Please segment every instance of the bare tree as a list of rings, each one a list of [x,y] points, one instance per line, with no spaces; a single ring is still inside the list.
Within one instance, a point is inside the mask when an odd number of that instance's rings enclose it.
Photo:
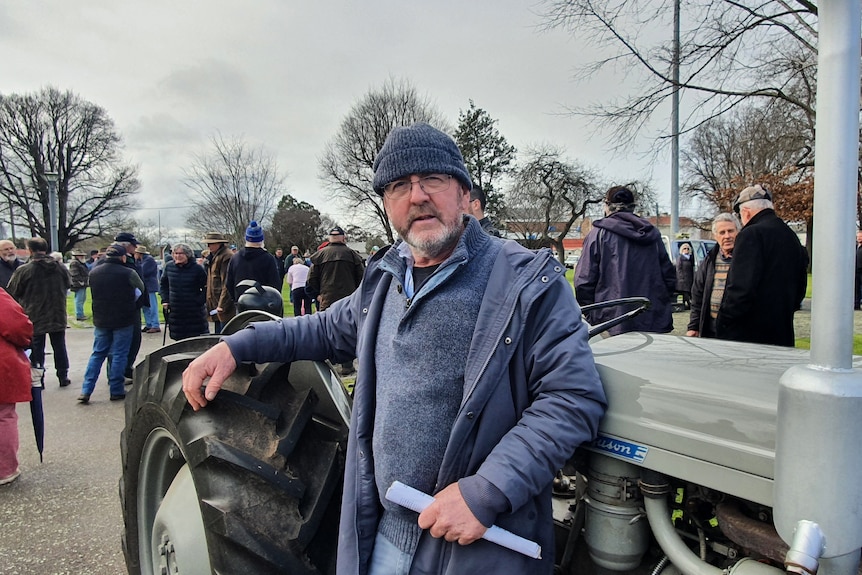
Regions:
[[[756,179],[765,175],[783,173],[788,167],[799,171],[803,174],[811,168],[813,161],[813,151],[810,145],[813,139],[806,122],[798,117],[790,107],[768,103],[762,106],[748,105],[719,118],[715,118],[697,128],[692,134],[683,153],[682,165],[686,178],[685,192],[690,196],[702,198],[717,211],[726,211],[731,207],[726,204],[725,190],[732,187],[733,182],[743,180],[747,177]]]
[[[590,205],[601,203],[602,194],[595,174],[573,161],[566,159],[564,150],[557,146],[546,144],[529,148],[526,152],[523,165],[518,169],[507,202],[510,208],[507,230],[518,235],[527,247],[535,248],[550,245],[556,246],[561,263],[565,257],[563,241],[577,220],[583,217]]]
[[[195,155],[191,166],[185,170],[184,184],[190,189],[193,208],[189,215],[189,224],[196,232],[217,231],[231,235],[240,244],[249,221],[256,220],[262,225],[268,222],[276,206],[277,199],[283,195],[285,176],[281,174],[274,156],[262,146],[251,147],[241,138],[226,139],[219,133],[211,138],[212,149],[204,155]]]
[[[410,125],[417,122],[426,122],[444,131],[449,131],[448,124],[427,97],[421,97],[409,81],[390,79],[379,89],[371,90],[356,103],[342,122],[339,131],[327,145],[319,165],[321,178],[325,183],[330,195],[346,213],[350,213],[356,218],[355,225],[363,225],[367,228],[382,229],[390,242],[394,242],[394,233],[383,208],[382,199],[373,191],[373,163],[389,132],[395,127]]]
[[[674,0],[545,0],[545,27],[567,29],[600,47],[604,56],[578,71],[583,80],[608,65],[641,80],[638,87],[632,94],[618,93],[593,107],[573,111],[591,115],[610,128],[612,142],[625,146],[676,89],[682,88],[690,111],[681,128],[683,133],[754,98],[782,101],[798,109],[813,127],[817,40],[817,4],[808,0],[763,0],[754,4],[734,0],[687,0],[681,3],[681,30],[680,81],[675,83],[672,72],[672,53],[670,42]],[[655,30],[667,30],[667,34],[657,35]]]
[[[58,224],[58,251],[65,252],[81,241],[101,235],[135,206],[134,197],[139,188],[136,168],[123,163],[121,155],[122,141],[111,119],[104,109],[69,91],[65,92],[50,87],[31,94],[0,96],[0,191],[9,214],[5,221],[27,229],[30,235],[48,238],[50,234],[49,188],[45,173],[57,172]]]
[[[476,106],[471,99],[469,110],[459,112],[459,121],[455,136],[456,141],[463,155],[468,171],[473,179],[485,192],[487,201],[486,214],[493,219],[503,215],[505,210],[504,197],[499,188],[501,179],[512,171],[512,164],[516,156],[516,147],[509,145],[496,126],[497,120],[493,119],[488,112]]]

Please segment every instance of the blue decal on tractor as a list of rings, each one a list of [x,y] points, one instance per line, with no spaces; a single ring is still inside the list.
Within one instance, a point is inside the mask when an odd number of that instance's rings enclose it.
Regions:
[[[644,461],[648,451],[648,447],[601,435],[599,435],[590,445],[592,448],[621,458],[640,463]]]

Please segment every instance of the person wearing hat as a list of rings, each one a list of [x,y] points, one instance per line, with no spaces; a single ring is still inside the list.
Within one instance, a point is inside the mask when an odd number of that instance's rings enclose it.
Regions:
[[[775,213],[770,191],[761,185],[753,185],[742,190],[734,203],[733,209],[739,216],[743,226],[736,239],[724,294],[716,320],[716,338],[791,347],[795,345],[793,315],[800,307],[806,291],[807,281],[808,254],[795,233]]]
[[[346,236],[344,231],[340,226],[336,226],[329,231],[328,244],[311,256],[312,266],[306,284],[306,294],[317,300],[321,311],[325,309],[337,301],[350,295],[358,286],[362,279],[364,271],[364,263],[362,258],[357,252],[346,245]]]
[[[207,321],[206,306],[207,273],[203,267],[195,261],[195,253],[188,244],[179,243],[173,246],[173,260],[166,264],[160,282],[160,292],[162,305],[171,339],[177,340],[209,334]]]
[[[248,279],[258,281],[261,285],[270,286],[281,292],[282,280],[278,274],[278,269],[275,257],[264,249],[264,231],[257,221],[252,220],[246,230],[245,237],[245,246],[234,254],[229,263],[226,282],[228,293],[232,301],[236,302],[238,298],[236,287],[239,282]]]
[[[54,366],[60,387],[68,386],[71,382],[68,376],[69,364],[65,335],[67,324],[66,295],[71,286],[71,282],[68,270],[49,255],[47,242],[41,238],[33,237],[26,242],[30,255],[29,261],[17,268],[11,277],[6,290],[20,304],[32,322],[34,327],[30,358],[31,365],[36,368],[44,369],[46,336],[50,339],[53,355]]]
[[[645,297],[650,300],[651,308],[607,331],[613,335],[634,331],[666,333],[673,329],[672,300],[676,285],[676,272],[665,248],[659,230],[649,222],[633,213],[636,205],[633,191],[624,185],[609,188],[604,200],[605,217],[596,221],[584,240],[581,256],[575,268],[574,279],[575,292],[579,303],[585,305],[627,297]],[[589,311],[586,318],[594,326],[621,315],[620,308],[611,307]]]
[[[124,374],[134,333],[138,332],[139,318],[139,299],[144,291],[144,285],[139,275],[125,264],[126,248],[123,244],[114,242],[107,248],[101,262],[91,270],[90,277],[94,331],[93,349],[86,368],[81,393],[77,400],[83,404],[88,404],[93,393],[104,362],[108,358],[110,362],[108,374],[110,401],[125,399]]]
[[[392,129],[374,163],[373,188],[401,239],[369,260],[360,288],[317,314],[273,322],[260,322],[223,340],[190,363],[183,375],[183,389],[192,408],[198,410],[215,397],[226,378],[244,361],[291,361],[296,358],[343,360],[359,354],[346,459],[337,559],[338,573],[393,573],[400,564],[399,573],[476,573],[549,575],[554,571],[552,551],[535,560],[479,539],[493,523],[553,550],[552,485],[555,473],[580,444],[594,439],[606,401],[588,343],[587,330],[563,268],[548,249],[533,252],[513,241],[489,236],[466,210],[471,184],[460,150],[450,136],[425,123]],[[419,515],[386,500],[385,492],[395,479],[434,496],[434,501]]]
[[[210,262],[207,268],[206,304],[209,319],[214,323],[214,334],[220,334],[224,323],[236,315],[235,303],[225,288],[226,284],[229,265],[234,254],[229,250],[227,237],[218,232],[208,232],[202,240],[210,252]]]
[[[146,246],[138,244],[134,250],[134,261],[138,275],[142,278],[148,298],[149,306],[143,307],[144,322],[145,326],[140,330],[144,333],[157,333],[161,332],[160,321],[158,312],[159,308],[157,297],[159,286],[159,280],[158,265],[156,261],[148,251]]]
[[[86,301],[87,291],[89,284],[88,278],[89,274],[89,269],[84,261],[86,254],[77,248],[71,251],[72,259],[69,265],[69,269],[71,282],[71,291],[74,293],[76,318],[79,322],[87,319],[84,312],[84,305]]]
[[[125,266],[139,275],[143,283],[143,277],[135,264],[134,252],[139,243],[134,235],[129,232],[119,232],[114,239],[114,243],[123,245],[126,250],[126,256],[123,261]],[[126,364],[125,378],[131,380],[132,378],[132,371],[141,345],[142,337],[142,313],[138,311],[138,320],[136,329],[129,350],[129,355]],[[138,304],[140,308],[148,308],[150,305],[150,297],[145,286],[144,292],[140,297]]]

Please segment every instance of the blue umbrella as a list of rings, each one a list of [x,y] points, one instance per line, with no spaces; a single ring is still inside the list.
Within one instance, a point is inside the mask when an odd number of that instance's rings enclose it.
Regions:
[[[43,462],[44,434],[44,416],[42,400],[42,392],[44,388],[44,369],[39,367],[31,367],[31,380],[32,386],[31,390],[32,398],[30,404],[31,417],[33,422],[34,432],[37,447],[40,457],[40,462]]]

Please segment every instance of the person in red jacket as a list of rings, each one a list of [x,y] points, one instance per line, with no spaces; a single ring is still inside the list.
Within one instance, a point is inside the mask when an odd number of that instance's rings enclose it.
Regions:
[[[0,485],[9,484],[18,478],[19,474],[17,453],[19,445],[17,414],[15,404],[19,402],[29,402],[31,397],[30,363],[23,350],[29,347],[33,333],[33,325],[19,304],[4,290],[0,289],[0,370],[4,375],[0,380]]]

